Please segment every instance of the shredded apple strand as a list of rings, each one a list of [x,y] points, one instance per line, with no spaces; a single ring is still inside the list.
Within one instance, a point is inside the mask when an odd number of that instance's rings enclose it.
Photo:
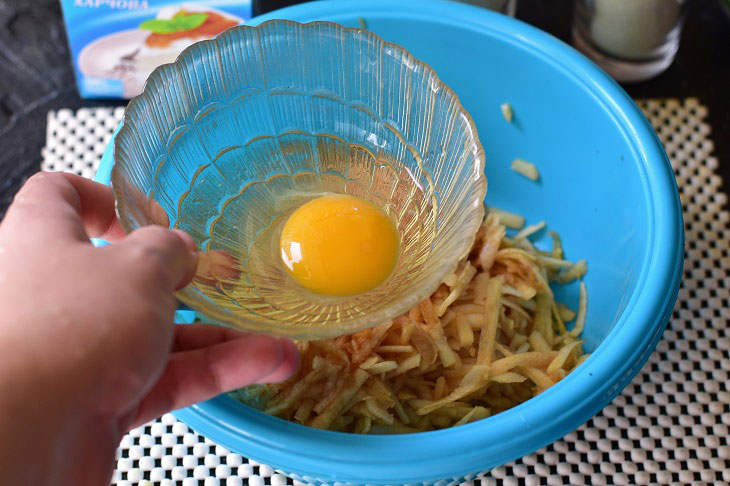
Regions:
[[[314,427],[358,433],[402,433],[424,431],[460,425],[504,411],[525,401],[553,385],[586,359],[578,336],[584,325],[587,296],[585,285],[581,282],[579,308],[575,311],[555,301],[548,281],[563,283],[581,278],[586,270],[585,262],[572,263],[564,260],[561,243],[555,234],[553,252],[539,252],[530,244],[515,244],[516,239],[507,239],[501,214],[490,213],[480,228],[470,255],[431,297],[423,301],[408,313],[382,325],[347,336],[299,343],[302,354],[300,367],[296,375],[283,384],[251,386],[232,393],[235,398],[276,416]],[[565,321],[577,320],[573,331],[565,330]],[[528,228],[518,239],[524,241],[532,230]]]

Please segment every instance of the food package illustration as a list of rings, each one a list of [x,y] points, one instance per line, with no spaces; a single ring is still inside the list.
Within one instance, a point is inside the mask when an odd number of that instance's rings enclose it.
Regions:
[[[79,93],[85,98],[131,98],[141,93],[148,75],[159,65],[172,62],[185,48],[198,41],[212,38],[231,27],[242,23],[251,18],[251,0],[199,0],[193,3],[170,0],[61,0]]]

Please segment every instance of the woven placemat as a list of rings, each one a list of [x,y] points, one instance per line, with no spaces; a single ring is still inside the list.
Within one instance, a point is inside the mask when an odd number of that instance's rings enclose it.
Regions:
[[[486,472],[467,484],[547,485],[638,485],[671,484],[715,485],[730,484],[730,395],[728,387],[730,364],[730,215],[722,208],[726,202],[713,153],[706,108],[693,98],[682,100],[646,100],[639,103],[656,129],[670,157],[680,189],[686,229],[686,246],[684,279],[672,320],[652,357],[629,386],[600,413],[571,434],[529,456]],[[268,467],[245,458],[207,440],[168,414],[130,432],[122,439],[112,483],[118,486],[146,485],[184,486],[239,485],[302,485]],[[122,115],[122,109],[88,109],[76,111],[63,110],[49,113],[43,170],[69,171],[92,177],[108,140]]]

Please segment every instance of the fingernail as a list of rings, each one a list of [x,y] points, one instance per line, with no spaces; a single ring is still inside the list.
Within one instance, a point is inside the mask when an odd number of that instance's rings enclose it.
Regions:
[[[281,355],[280,361],[276,368],[270,373],[256,382],[257,384],[276,383],[284,381],[291,377],[297,371],[299,364],[299,352],[294,342],[286,338],[279,339]]]
[[[178,229],[172,229],[171,231],[180,237],[185,244],[191,252],[197,252],[197,246],[193,238],[189,234],[182,230]]]
[[[197,275],[198,271],[198,267],[200,259],[200,254],[196,251],[190,251],[190,257],[191,261],[190,270],[189,274],[186,279],[187,281],[185,285],[193,280]]]

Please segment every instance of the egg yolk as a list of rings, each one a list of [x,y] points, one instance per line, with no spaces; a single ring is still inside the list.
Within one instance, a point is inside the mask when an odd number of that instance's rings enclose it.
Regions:
[[[338,296],[353,295],[367,291],[378,286],[391,274],[397,262],[399,249],[399,235],[393,222],[381,209],[369,202],[352,196],[342,195],[326,195],[307,202],[294,211],[285,224],[281,234],[280,243],[282,259],[293,279],[302,286],[317,293]]]

